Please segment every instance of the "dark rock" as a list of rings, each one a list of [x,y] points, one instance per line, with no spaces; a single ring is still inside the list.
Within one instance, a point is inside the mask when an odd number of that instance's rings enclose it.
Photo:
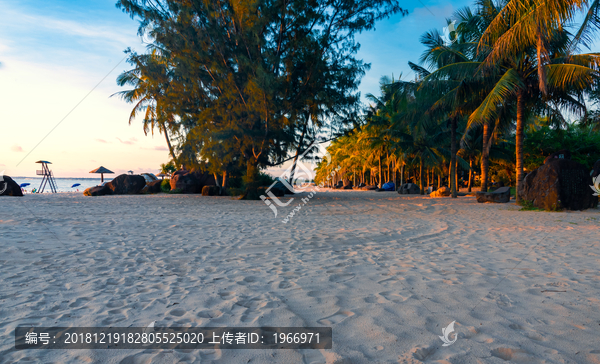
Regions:
[[[271,191],[278,190],[276,194],[274,195],[278,196],[282,196],[285,194],[294,194],[294,192],[289,190],[289,189],[284,183],[279,180],[271,189]]]
[[[378,190],[378,187],[374,185],[368,185],[361,187],[361,190]]]
[[[258,192],[259,196],[262,195],[268,198],[269,198],[268,192],[272,193],[275,197],[284,197],[287,188],[284,189],[272,187],[269,190],[269,187],[263,186],[262,187],[258,187]],[[203,190],[203,195],[204,193],[204,188]]]
[[[201,193],[204,186],[215,186],[216,184],[213,175],[207,172],[199,171],[194,171],[181,170],[174,172],[170,180],[171,189],[173,190],[177,189],[186,194],[192,194]]]
[[[162,192],[161,185],[162,181],[160,180],[156,180],[151,182],[147,182],[145,187],[143,188],[141,192],[144,193],[148,193],[153,194]]]
[[[594,178],[600,175],[600,160],[597,160],[593,166],[591,174],[592,178]]]
[[[445,197],[450,196],[451,192],[451,191],[448,187],[444,186],[430,193],[430,197]]]
[[[202,196],[219,196],[220,194],[220,187],[216,186],[204,186],[202,190]]]
[[[140,193],[146,184],[145,178],[139,175],[133,175],[123,174],[118,176],[109,182],[104,185],[111,190],[112,194],[118,195],[127,194],[136,194]]]
[[[3,174],[0,178],[0,196],[23,196],[22,190],[19,185],[10,177]]]
[[[417,185],[413,183],[405,183],[404,185],[400,186],[399,190],[398,188],[398,193],[401,194],[420,194],[421,192],[420,187]]]
[[[492,192],[476,192],[476,196],[477,202],[482,203],[486,202],[503,203],[508,203],[510,200],[510,187],[501,187],[496,190]]]
[[[363,183],[359,183],[357,187],[360,188],[367,186]]]
[[[344,179],[343,182],[343,189],[352,189],[353,185],[353,184],[350,180],[346,179]]]
[[[566,159],[554,159],[528,174],[521,185],[518,192],[521,199],[531,201],[534,206],[542,209],[551,210],[560,209],[577,210],[581,210],[597,206],[598,202],[598,198],[592,194],[595,192],[589,187],[592,185],[592,178],[586,168],[582,165],[574,161]]]
[[[571,152],[568,150],[560,150],[550,155],[545,159],[544,164],[548,163],[550,160],[557,159],[564,159],[571,160]]]
[[[107,186],[108,183],[105,184],[101,186],[99,186],[91,187],[85,190],[83,194],[86,196],[99,196],[110,195],[112,194],[112,190]]]

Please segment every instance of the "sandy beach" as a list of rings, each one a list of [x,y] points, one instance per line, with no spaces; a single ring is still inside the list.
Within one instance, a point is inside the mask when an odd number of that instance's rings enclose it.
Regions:
[[[282,220],[299,202],[278,210],[278,217],[261,201],[236,201],[229,197],[204,197],[197,195],[154,195],[87,197],[73,193],[2,198],[0,214],[1,244],[0,289],[0,363],[332,363],[600,363],[600,294],[599,255],[600,209],[579,212],[524,212],[514,204],[478,204],[474,197],[435,198],[366,191],[321,191],[284,224]],[[14,350],[14,330],[17,325],[50,326],[146,326],[155,320],[157,326],[329,326],[333,328],[333,350]],[[446,348],[438,336],[454,320],[458,341]]]

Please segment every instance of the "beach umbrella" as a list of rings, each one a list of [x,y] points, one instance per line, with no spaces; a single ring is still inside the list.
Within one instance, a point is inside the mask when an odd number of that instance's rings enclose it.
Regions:
[[[73,184],[71,188],[74,188],[80,186],[82,185],[79,183],[75,183],[77,184]]]
[[[159,177],[162,179],[164,179],[164,177],[169,177],[169,175],[167,174],[161,173],[156,176]]]
[[[113,174],[115,173],[102,166],[100,166],[100,167],[88,173],[97,173],[101,174],[101,183],[103,183],[103,174]]]
[[[30,185],[30,183],[22,183],[21,185],[20,183],[20,188],[22,188],[26,187]]]

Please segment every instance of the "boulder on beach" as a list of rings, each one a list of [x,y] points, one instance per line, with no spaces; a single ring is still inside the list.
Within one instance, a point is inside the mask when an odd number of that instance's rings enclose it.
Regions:
[[[153,194],[162,192],[161,185],[162,181],[160,180],[153,180],[155,181],[147,182],[145,187],[142,189],[141,193],[146,193]]]
[[[594,178],[596,178],[599,174],[600,176],[600,159],[598,160],[597,160],[593,166],[591,173],[591,177]]]
[[[417,185],[413,183],[405,183],[398,189],[398,193],[401,194],[420,194],[421,192],[420,187]]]
[[[582,210],[597,206],[598,200],[590,186],[592,183],[592,178],[587,169],[582,165],[572,160],[556,158],[550,161],[527,175],[520,186],[518,193],[521,199],[529,201],[536,207],[548,210],[564,209],[571,210]]]
[[[131,194],[136,194],[140,193],[146,184],[146,180],[142,176],[138,175],[133,175],[123,174],[118,176],[105,185],[111,190],[112,194],[116,195]]]
[[[341,188],[346,189],[352,189],[353,185],[353,184],[350,180],[346,179],[344,179],[343,182],[343,187]]]
[[[430,197],[445,197],[450,196],[451,192],[450,188],[446,187],[448,186],[443,186],[438,189],[430,193]]]
[[[378,190],[378,187],[374,185],[368,185],[361,187],[361,190]]]
[[[0,176],[0,196],[24,196],[20,187],[11,177],[4,175]]]
[[[204,186],[216,185],[213,175],[207,172],[197,171],[181,170],[174,172],[170,180],[171,189],[173,190],[177,189],[186,194],[194,194],[201,193]]]
[[[202,190],[202,196],[219,196],[220,194],[220,187],[216,186],[204,186]]]
[[[152,173],[141,173],[140,175],[145,178],[146,184],[155,181],[159,179]]]
[[[554,159],[564,159],[571,160],[571,152],[568,150],[560,150],[550,155],[544,160],[544,164],[545,164]]]
[[[486,202],[501,203],[506,203],[510,202],[510,187],[501,187],[496,190],[491,192],[476,192],[476,196],[477,202],[482,203]]]
[[[109,183],[105,183],[104,185],[98,186],[88,188],[83,192],[84,196],[98,196],[111,195],[112,193],[111,189],[106,185]]]

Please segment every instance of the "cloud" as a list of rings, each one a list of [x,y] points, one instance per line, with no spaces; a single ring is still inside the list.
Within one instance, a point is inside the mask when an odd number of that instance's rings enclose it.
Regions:
[[[15,152],[22,152],[20,153],[24,152],[21,146],[17,145],[13,145],[11,148],[12,151]]]
[[[101,143],[105,143],[106,144],[110,142],[105,141],[107,140],[96,138],[95,140]]]
[[[117,137],[116,139],[120,141],[123,144],[129,145],[133,145],[138,141],[137,138],[133,137],[128,140],[124,141]]]

